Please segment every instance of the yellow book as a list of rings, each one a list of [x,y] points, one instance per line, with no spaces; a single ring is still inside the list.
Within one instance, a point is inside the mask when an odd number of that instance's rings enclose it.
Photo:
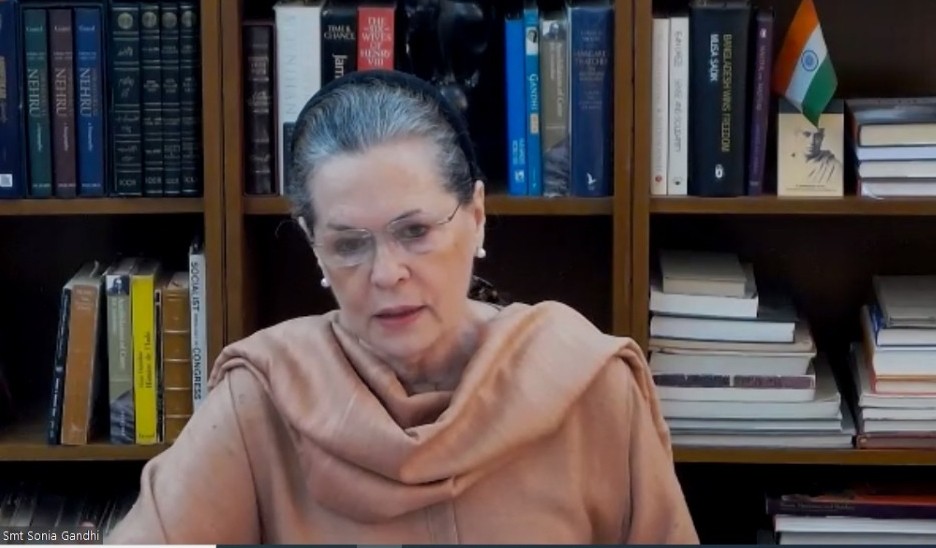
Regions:
[[[135,412],[135,439],[137,444],[150,445],[159,443],[158,428],[158,410],[157,403],[158,389],[156,365],[157,351],[157,333],[155,303],[155,289],[160,267],[157,261],[149,259],[142,263],[136,272],[131,275],[130,286],[133,350],[133,397]]]

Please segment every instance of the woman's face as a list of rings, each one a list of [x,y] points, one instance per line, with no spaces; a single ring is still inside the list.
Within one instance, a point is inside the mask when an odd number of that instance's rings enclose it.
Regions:
[[[340,155],[321,165],[309,187],[316,217],[312,234],[319,263],[331,286],[339,306],[342,323],[380,353],[397,360],[412,361],[457,331],[467,314],[467,294],[475,252],[482,243],[484,234],[483,185],[477,182],[473,203],[460,206],[455,196],[444,187],[444,181],[434,159],[436,155],[432,143],[422,139],[409,139],[380,145],[360,154]]]

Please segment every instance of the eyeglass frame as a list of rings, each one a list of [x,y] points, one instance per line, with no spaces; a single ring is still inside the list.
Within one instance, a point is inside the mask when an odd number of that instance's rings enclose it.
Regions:
[[[353,233],[365,235],[373,244],[367,254],[372,254],[376,251],[377,238],[372,230],[365,228],[347,228],[335,231],[342,234]],[[463,204],[458,202],[452,212],[440,220],[425,224],[433,229],[447,225],[452,221]],[[390,227],[396,223],[400,223],[410,219],[408,217],[404,217],[388,222],[379,232],[388,234],[394,243],[406,249],[397,237],[392,234]],[[310,230],[302,230],[306,235],[308,243],[313,249],[323,249],[323,243],[317,243]],[[332,267],[345,268],[351,268],[362,265],[369,260],[365,258],[360,261],[352,264],[333,264]],[[306,227],[305,222],[303,221],[301,226]],[[373,256],[368,259],[372,260]],[[329,262],[326,258],[325,262]],[[340,263],[340,260],[335,262]]]

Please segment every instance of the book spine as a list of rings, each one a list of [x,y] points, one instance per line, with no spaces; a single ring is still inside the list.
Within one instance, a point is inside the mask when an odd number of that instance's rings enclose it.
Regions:
[[[165,398],[164,385],[163,338],[163,326],[164,286],[161,281],[155,286],[154,297],[154,336],[153,340],[154,354],[153,382],[155,395],[155,407],[156,433],[154,443],[161,443],[165,440],[164,429],[164,408]]]
[[[276,30],[276,66],[277,148],[278,177],[277,194],[283,194],[290,183],[291,138],[297,117],[308,100],[321,86],[321,42],[320,23],[321,5],[297,5],[283,4],[274,6]]]
[[[323,9],[321,17],[322,33],[322,86],[357,69],[357,26],[358,22],[356,6],[352,3],[343,3],[337,2],[327,4]]]
[[[43,9],[25,9],[23,13],[24,59],[26,94],[27,144],[28,194],[34,197],[49,197],[53,195],[53,190],[50,99],[49,88],[49,60],[47,12]]]
[[[163,149],[163,194],[167,196],[181,196],[181,157],[182,153],[181,134],[180,38],[179,17],[180,8],[178,2],[166,2],[161,5],[161,24],[160,47],[161,53],[162,127]]]
[[[693,57],[691,61],[690,94],[692,98],[690,127],[691,137],[691,172],[689,194],[696,196],[737,196],[745,194],[747,157],[745,153],[746,129],[748,43],[750,23],[750,7],[746,5],[717,5],[693,4],[690,20]]]
[[[747,195],[761,195],[764,191],[764,185],[766,154],[766,144],[768,133],[770,97],[770,85],[773,51],[773,12],[762,8],[757,14],[754,38],[754,60],[750,117],[750,138]]]
[[[654,373],[653,379],[656,386],[696,388],[716,388],[721,387],[763,389],[809,389],[815,387],[815,375],[808,374],[802,375],[735,375],[701,374],[661,373]]]
[[[540,131],[541,104],[540,99],[541,92],[539,62],[540,56],[539,17],[539,10],[537,6],[533,5],[523,8],[524,40],[524,64],[526,108],[526,166],[528,195],[539,196],[543,194],[542,170],[542,141]]]
[[[357,66],[358,70],[379,69],[392,70],[395,66],[395,8],[391,6],[369,5],[359,5],[358,10],[358,29]]]
[[[180,160],[181,192],[183,196],[197,196],[202,194],[203,190],[201,135],[201,120],[199,110],[201,104],[200,53],[199,42],[200,36],[198,3],[190,0],[182,0],[179,4],[179,29],[180,126],[181,156]]]
[[[512,195],[528,195],[526,168],[526,100],[524,72],[525,53],[524,48],[524,27],[522,19],[518,17],[508,17],[505,21],[505,72],[507,115],[508,163],[508,193]]]
[[[274,133],[273,108],[273,27],[268,25],[249,25],[244,30],[244,42],[245,62],[244,73],[245,107],[244,120],[246,144],[245,165],[245,189],[248,194],[272,194],[274,186],[274,148],[273,137]]]
[[[566,196],[570,194],[569,169],[568,114],[569,110],[568,95],[568,26],[564,11],[547,13],[540,22],[540,62],[541,102],[541,171],[543,195],[552,197],[557,196]]]
[[[668,182],[669,124],[669,58],[670,20],[665,17],[653,17],[652,27],[651,98],[651,178],[650,185],[651,195],[666,195]]]
[[[160,32],[160,5],[153,3],[142,3],[140,9],[140,56],[142,86],[141,91],[143,138],[143,194],[149,196],[160,196],[164,193],[163,128],[163,104]]]
[[[669,55],[669,113],[668,158],[666,194],[686,196],[688,192],[688,142],[687,138],[689,103],[689,17],[680,15],[670,18]]]
[[[75,37],[77,96],[77,120],[78,194],[85,196],[100,196],[104,194],[105,176],[103,80],[102,21],[101,10],[94,8],[76,8],[74,13],[75,21]]]
[[[573,4],[570,8],[570,73],[571,173],[570,178],[573,195],[588,197],[608,196],[612,194],[613,168],[612,140],[613,136],[613,8],[607,5],[591,6]]]
[[[161,335],[163,378],[163,409],[164,441],[171,442],[177,438],[193,413],[191,348],[190,341],[191,335],[189,305],[190,300],[187,285],[175,284],[167,287],[163,292],[162,304]]]
[[[25,196],[25,157],[23,151],[23,131],[24,125],[20,73],[20,43],[18,3],[14,0],[0,0],[0,198],[17,198]]]
[[[140,5],[129,2],[114,2],[111,7],[111,83],[111,132],[113,176],[112,194],[124,196],[139,196],[143,194],[143,154],[142,133],[140,43]]]
[[[86,445],[91,438],[92,434],[95,394],[94,387],[100,377],[98,353],[100,306],[100,286],[89,279],[80,281],[72,288],[68,347],[63,392],[60,441],[62,445]],[[93,279],[100,281],[99,277]]]
[[[135,429],[133,399],[133,355],[131,321],[130,276],[126,274],[116,274],[106,281],[107,293],[107,331],[110,434],[110,443],[121,444],[135,444]]]
[[[155,280],[152,274],[136,274],[131,276],[130,296],[131,300],[131,319],[134,355],[133,364],[134,382],[133,393],[135,417],[135,440],[137,444],[154,444],[158,442],[157,421],[156,358],[155,295]]]
[[[60,444],[61,436],[62,408],[68,345],[71,302],[71,286],[67,285],[62,288],[60,299],[58,325],[56,335],[56,343],[53,361],[53,366],[49,416],[47,427],[47,441],[51,446]]]
[[[193,405],[196,410],[206,396],[209,367],[207,360],[207,316],[205,308],[206,298],[206,290],[204,285],[205,255],[200,243],[194,243],[190,249],[189,256],[189,265],[190,319],[191,338],[192,388]]]
[[[53,143],[52,155],[53,161],[53,183],[55,196],[63,197],[73,197],[77,195],[77,169],[75,117],[74,68],[74,33],[72,15],[72,10],[68,8],[49,9],[49,40],[51,59],[51,79]]]

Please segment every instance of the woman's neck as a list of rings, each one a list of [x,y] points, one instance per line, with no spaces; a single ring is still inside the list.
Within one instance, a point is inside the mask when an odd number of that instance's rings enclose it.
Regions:
[[[389,365],[395,372],[409,394],[413,394],[436,391],[450,391],[455,389],[461,380],[464,370],[477,349],[484,324],[496,313],[496,309],[469,301],[464,321],[455,328],[441,337],[435,345],[417,359],[408,361],[388,360]]]

